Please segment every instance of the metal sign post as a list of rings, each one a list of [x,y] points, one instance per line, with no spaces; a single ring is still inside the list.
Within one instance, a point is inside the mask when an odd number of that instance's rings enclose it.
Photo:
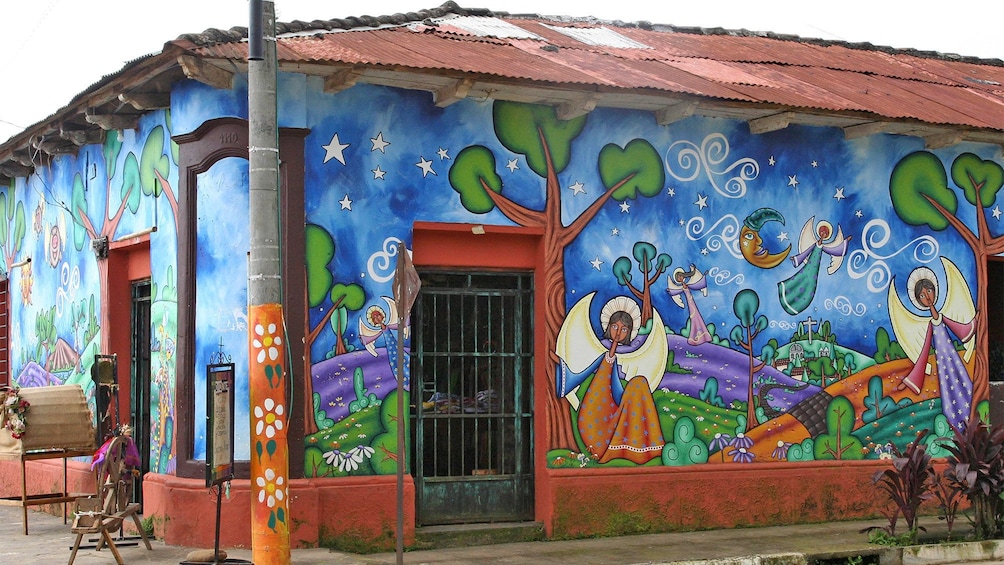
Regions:
[[[404,398],[404,329],[410,325],[410,313],[418,294],[421,284],[420,278],[412,262],[408,251],[403,242],[398,245],[398,260],[393,286],[394,299],[398,309],[397,348],[397,406],[398,416],[397,439],[398,450],[397,465],[397,505],[396,564],[403,565],[404,513],[404,496],[403,491],[406,453],[405,430],[408,420],[406,416]]]

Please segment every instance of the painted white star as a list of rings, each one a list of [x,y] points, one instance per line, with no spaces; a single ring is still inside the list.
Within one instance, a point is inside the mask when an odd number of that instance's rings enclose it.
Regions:
[[[380,151],[381,153],[385,153],[385,148],[391,144],[384,140],[383,137],[382,132],[379,132],[377,137],[370,139],[372,146],[371,151]]]
[[[451,159],[450,158],[448,154],[448,150],[441,147],[440,147],[437,153],[439,156],[441,160]]]
[[[579,194],[587,194],[582,183],[577,181],[577,182],[568,187],[573,191],[573,196],[577,196]]]
[[[611,231],[611,235],[614,236],[619,236],[620,234],[620,233],[619,229],[615,227]]]
[[[352,202],[349,198],[347,193],[342,200],[338,202],[341,206],[340,210],[347,210],[351,211]]]
[[[593,267],[594,268],[599,271],[600,269],[600,265],[604,264],[603,263],[597,256],[594,260],[590,261],[590,263]]]
[[[671,187],[669,187],[667,191],[667,194],[672,197],[675,196],[675,189]]]
[[[773,155],[769,157],[768,161],[768,165],[770,166],[774,166],[776,163],[776,161]]]
[[[860,218],[863,216],[863,212],[860,210],[858,210],[855,212],[855,216],[859,218]]]
[[[680,226],[684,226],[685,224],[685,220],[681,218],[678,222]]]
[[[707,248],[702,248],[700,252],[703,255],[708,255],[708,253],[709,253]]]
[[[335,159],[345,166],[346,163],[342,152],[351,144],[342,144],[339,139],[337,133],[335,133],[332,138],[329,144],[322,146],[326,152],[323,163],[326,163],[333,158]]]
[[[438,176],[436,172],[432,168],[432,161],[424,159],[424,155],[420,157],[420,162],[414,165],[422,169],[422,174],[424,179],[430,173],[434,175]]]
[[[693,203],[698,206],[701,211],[708,206],[707,201],[707,196],[699,193],[697,201]]]
[[[816,168],[818,167],[818,165],[817,161],[813,160],[812,162],[811,160],[811,167]]]
[[[777,237],[780,242],[781,242],[785,241],[789,239],[788,234],[787,232],[783,231],[779,233]]]
[[[992,212],[992,216],[993,215],[995,219],[999,221],[1002,214],[1001,210],[1000,210],[999,206],[995,206]]]
[[[620,208],[622,213],[629,213],[630,209],[630,204],[625,201],[620,204]]]
[[[382,170],[378,165],[376,168],[371,171],[373,173],[375,181],[376,180],[384,180],[384,179],[386,172]]]
[[[508,168],[509,169],[511,173],[518,169],[519,169],[518,162],[517,164],[518,159],[512,159],[507,162],[506,168]]]
[[[838,187],[833,197],[839,201],[845,198],[844,191],[844,187]]]
[[[789,178],[787,186],[790,186],[794,188],[797,188],[797,184],[799,184],[799,182],[796,178],[797,175],[791,175],[787,178]]]

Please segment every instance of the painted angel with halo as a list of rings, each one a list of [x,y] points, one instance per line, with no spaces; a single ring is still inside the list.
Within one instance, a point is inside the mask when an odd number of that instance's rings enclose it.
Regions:
[[[942,403],[942,411],[954,429],[962,429],[969,418],[973,399],[973,383],[967,367],[975,350],[976,320],[976,309],[965,280],[958,268],[951,260],[941,257],[945,272],[945,286],[944,301],[938,309],[939,281],[933,270],[927,267],[918,267],[910,273],[906,290],[912,305],[919,311],[929,315],[919,315],[907,309],[900,299],[895,287],[895,277],[891,280],[888,297],[889,313],[896,339],[915,365],[904,378],[899,388],[908,388],[916,394],[920,394],[928,374],[936,374]],[[965,345],[961,354],[955,347],[953,336]],[[928,360],[933,347],[935,366]]]
[[[665,444],[659,418],[652,394],[663,378],[668,352],[668,342],[662,321],[657,311],[653,311],[652,330],[645,338],[638,338],[641,320],[640,309],[635,301],[626,296],[618,296],[607,302],[601,310],[600,321],[603,332],[602,339],[596,335],[590,322],[590,306],[596,293],[592,292],[580,299],[568,313],[558,334],[555,350],[559,363],[556,386],[558,396],[565,397],[577,411],[576,426],[589,454],[601,464],[620,457],[642,465],[660,455]],[[578,389],[592,375],[584,393]]]

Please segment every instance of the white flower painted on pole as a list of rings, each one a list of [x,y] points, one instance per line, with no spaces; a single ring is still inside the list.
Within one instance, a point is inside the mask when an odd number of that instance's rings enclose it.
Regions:
[[[260,436],[264,433],[265,437],[270,439],[274,437],[277,431],[281,431],[284,425],[283,421],[284,409],[283,405],[277,403],[271,398],[265,398],[263,406],[254,406],[254,414],[257,421],[255,429],[256,435]]]
[[[265,468],[264,477],[260,476],[255,480],[260,489],[258,497],[259,503],[266,503],[269,508],[274,508],[278,502],[284,501],[285,493],[283,488],[284,484],[284,478],[276,474],[274,470],[270,468]]]
[[[257,360],[258,363],[263,363],[267,356],[269,360],[273,362],[277,360],[279,355],[278,346],[282,346],[282,340],[281,336],[277,334],[277,328],[274,323],[270,323],[267,330],[260,324],[256,324],[254,329],[256,336],[252,343],[255,348],[258,349]]]

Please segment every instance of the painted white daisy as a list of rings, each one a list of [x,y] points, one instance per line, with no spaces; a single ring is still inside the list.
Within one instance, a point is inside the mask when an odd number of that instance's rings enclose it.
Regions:
[[[260,324],[255,325],[255,332],[256,336],[251,344],[258,350],[257,359],[257,363],[263,363],[267,356],[269,360],[273,362],[277,360],[279,355],[278,346],[282,346],[282,340],[281,336],[277,334],[277,326],[273,323],[269,323],[267,330]]]

